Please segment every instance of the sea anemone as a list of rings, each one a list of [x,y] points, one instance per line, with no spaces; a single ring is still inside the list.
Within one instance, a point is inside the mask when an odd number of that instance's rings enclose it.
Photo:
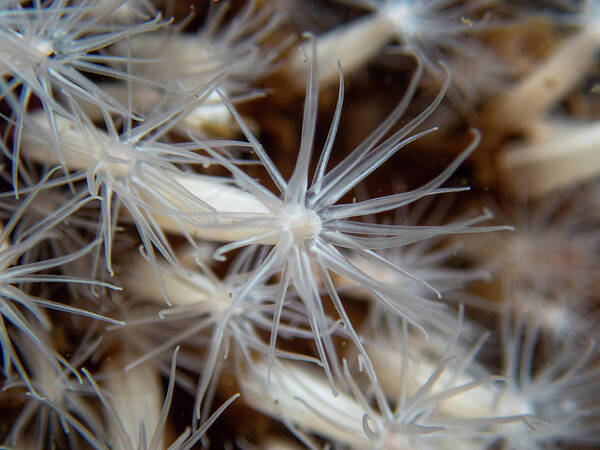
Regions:
[[[215,258],[222,259],[224,254],[240,248],[267,244],[273,247],[259,260],[212,338],[220,342],[229,318],[251,290],[274,274],[279,272],[281,295],[276,308],[281,311],[287,290],[293,286],[306,309],[320,358],[333,385],[333,377],[326,354],[332,354],[320,292],[313,265],[324,282],[325,288],[353,341],[361,349],[362,344],[349,319],[330,274],[335,273],[368,290],[389,309],[423,330],[426,324],[442,328],[447,327],[442,305],[431,301],[403,302],[403,292],[395,286],[379,282],[352,265],[344,254],[349,251],[404,273],[378,252],[383,249],[397,247],[442,235],[488,231],[494,228],[472,226],[490,217],[486,215],[443,226],[408,227],[400,225],[384,225],[355,221],[350,219],[394,210],[427,196],[460,190],[440,187],[478,144],[478,134],[466,150],[446,169],[430,182],[412,191],[351,203],[337,203],[348,193],[399,150],[419,138],[432,132],[435,128],[410,135],[439,105],[448,86],[449,80],[433,102],[418,116],[386,139],[380,142],[404,113],[415,92],[423,69],[419,66],[403,99],[383,123],[334,168],[326,171],[340,119],[344,88],[340,68],[340,92],[329,134],[310,185],[308,180],[316,127],[318,97],[317,68],[312,58],[306,54],[310,72],[306,95],[301,142],[294,171],[288,181],[284,179],[263,148],[224,95],[223,100],[229,107],[257,156],[280,192],[279,197],[268,191],[239,168],[209,148],[210,142],[197,142],[206,147],[207,152],[231,172],[236,185],[254,196],[268,209],[268,214],[228,213],[223,215],[229,228],[248,231],[245,237],[220,247],[215,253]],[[211,368],[217,355],[214,351],[209,359]],[[277,333],[279,325],[277,318],[273,325],[273,333]],[[216,217],[215,226],[221,228],[220,217]],[[201,386],[200,397],[207,387]],[[313,58],[317,50],[313,47]]]

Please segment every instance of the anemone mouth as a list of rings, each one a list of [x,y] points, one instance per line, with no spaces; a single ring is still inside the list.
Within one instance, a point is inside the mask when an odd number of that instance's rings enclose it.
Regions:
[[[302,243],[308,240],[315,239],[320,233],[322,229],[322,223],[321,219],[315,211],[301,207],[296,207],[284,213],[286,217],[285,222],[285,227],[293,234],[295,243]]]
[[[393,24],[393,26],[403,34],[414,34],[417,30],[415,14],[413,10],[416,6],[408,4],[406,1],[396,1],[388,5],[383,11],[384,15],[388,17],[389,21]]]
[[[496,412],[501,416],[536,416],[536,409],[533,403],[520,393],[513,388],[508,388],[505,392],[501,393],[498,398],[495,407]]]
[[[54,56],[55,52],[53,44],[51,41],[43,39],[35,39],[31,44],[31,48],[35,49],[39,53],[39,57],[40,61],[41,61]]]

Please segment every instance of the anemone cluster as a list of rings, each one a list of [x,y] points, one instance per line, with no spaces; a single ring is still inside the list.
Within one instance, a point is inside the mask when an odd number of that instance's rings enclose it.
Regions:
[[[0,0],[0,105],[2,140],[0,212],[0,344],[1,348],[0,437],[2,448],[188,449],[201,447],[259,449],[332,448],[380,449],[591,448],[600,444],[600,354],[597,348],[599,268],[600,78],[600,0],[182,0]]]

